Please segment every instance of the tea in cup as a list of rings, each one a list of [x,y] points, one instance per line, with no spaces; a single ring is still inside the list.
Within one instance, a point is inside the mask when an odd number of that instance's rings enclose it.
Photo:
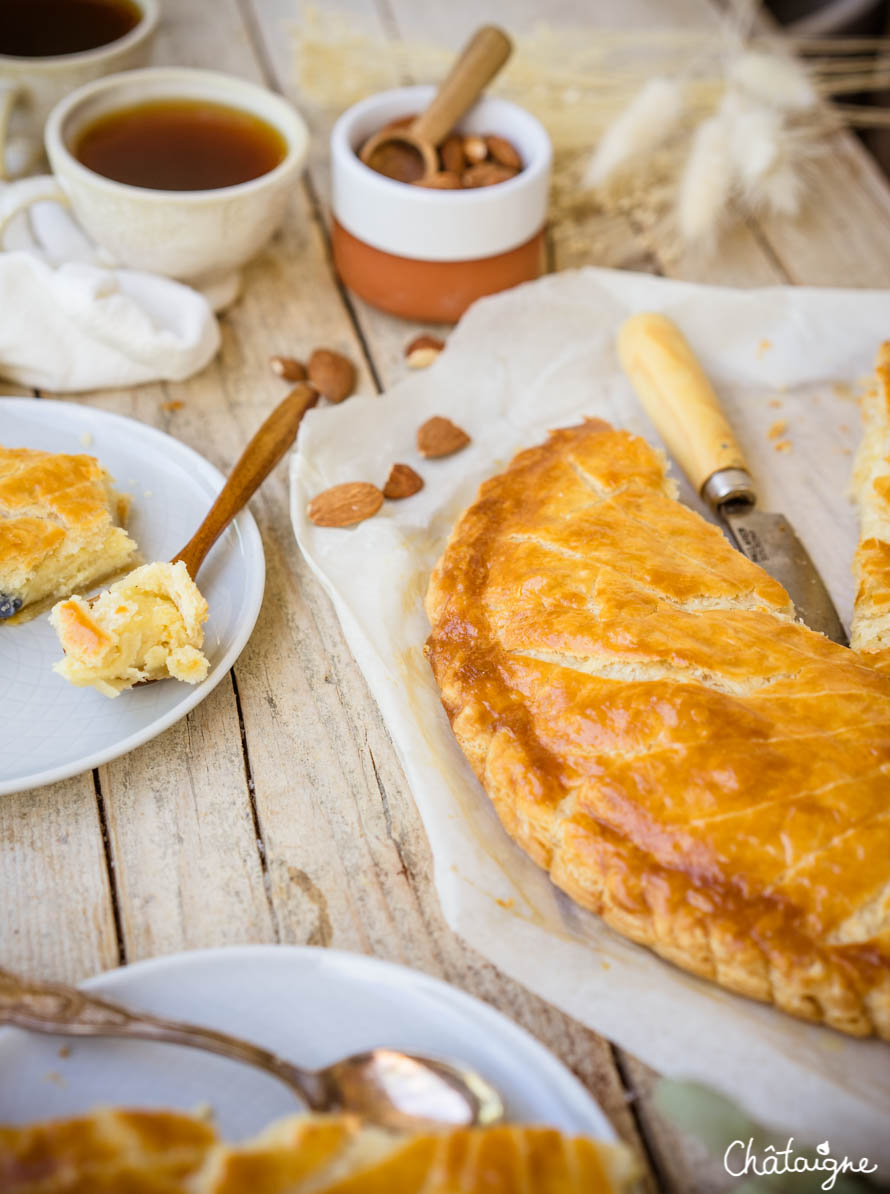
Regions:
[[[1,0],[0,5],[0,177],[6,177],[6,142],[8,137],[31,143],[31,158],[38,156],[45,120],[56,103],[72,90],[103,75],[145,63],[159,18],[159,0]]]
[[[59,198],[70,203],[81,225],[118,265],[164,274],[200,288],[219,310],[237,296],[240,268],[270,239],[282,221],[294,185],[304,166],[308,150],[308,130],[301,116],[285,99],[260,86],[226,74],[188,68],[152,68],[99,79],[77,90],[57,105],[47,121],[45,142]]]

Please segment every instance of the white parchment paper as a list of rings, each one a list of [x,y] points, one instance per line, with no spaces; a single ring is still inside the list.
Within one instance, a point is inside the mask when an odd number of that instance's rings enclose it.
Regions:
[[[879,341],[890,337],[890,292],[779,288],[742,291],[672,282],[640,274],[590,269],[554,275],[476,304],[466,315],[433,368],[409,377],[380,398],[354,398],[341,406],[309,412],[292,465],[292,514],[299,545],[335,603],[346,637],[388,724],[433,848],[436,884],[446,920],[468,943],[526,986],[666,1074],[704,1081],[739,1101],[755,1118],[813,1142],[829,1138],[833,1155],[863,1156],[890,1168],[890,1044],[845,1038],[699,981],[617,935],[560,893],[506,835],[452,736],[421,649],[429,630],[422,604],[427,578],[459,513],[472,499],[479,483],[553,428],[596,414],[659,442],[621,370],[613,344],[624,317],[642,309],[663,310],[680,324],[718,388],[756,478],[762,506],[788,515],[822,572],[846,623],[853,603],[850,563],[858,531],[846,490],[860,427],[854,394],[870,371]],[[334,483],[363,479],[382,485],[394,461],[410,463],[426,478],[424,491],[404,502],[388,502],[376,517],[352,530],[316,528],[305,517],[307,499]],[[415,430],[432,414],[447,415],[471,434],[472,446],[450,459],[423,462],[415,449]],[[683,481],[684,500],[700,505]]]

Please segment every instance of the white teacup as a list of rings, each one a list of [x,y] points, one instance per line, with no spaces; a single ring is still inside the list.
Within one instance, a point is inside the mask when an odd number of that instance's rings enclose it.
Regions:
[[[27,170],[39,154],[45,121],[55,104],[75,88],[107,74],[141,66],[148,60],[151,43],[160,17],[159,0],[132,0],[142,13],[141,19],[127,34],[116,40],[89,50],[56,56],[29,57],[0,54],[0,179],[6,176],[6,136],[12,136],[30,145],[31,151],[21,163],[21,169]]]
[[[284,216],[291,190],[306,161],[309,137],[305,121],[287,101],[263,87],[222,73],[186,68],[151,68],[107,77],[81,87],[54,107],[46,126],[45,146],[59,189],[57,197],[68,200],[82,226],[118,265],[168,275],[203,290],[217,309],[233,301],[239,290],[239,268],[254,256],[277,230]],[[95,119],[111,111],[154,99],[204,99],[251,112],[278,130],[287,145],[285,158],[271,171],[238,185],[198,191],[178,191],[144,188],[112,180],[84,166],[71,151],[79,133]]]

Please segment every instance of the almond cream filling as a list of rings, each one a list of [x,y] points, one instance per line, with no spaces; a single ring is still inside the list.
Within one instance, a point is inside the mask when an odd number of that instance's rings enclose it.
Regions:
[[[209,670],[209,662],[202,652],[204,624],[208,615],[207,603],[189,574],[184,563],[152,563],[136,569],[90,601],[74,596],[55,605],[49,617],[66,655],[53,669],[75,686],[92,686],[111,698],[140,682],[171,677],[192,684],[202,682]]]

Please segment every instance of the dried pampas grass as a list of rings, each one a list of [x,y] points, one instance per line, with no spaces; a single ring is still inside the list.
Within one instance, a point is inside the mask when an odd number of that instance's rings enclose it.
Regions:
[[[603,136],[590,162],[584,177],[584,184],[590,187],[600,187],[630,164],[661,146],[675,130],[685,110],[684,90],[678,81],[659,76],[648,81]]]
[[[699,125],[694,135],[690,152],[681,178],[677,202],[677,216],[681,233],[687,243],[698,244],[708,249],[713,246],[719,229],[726,215],[728,202],[732,193],[733,173],[730,123],[725,113],[719,113]]]

